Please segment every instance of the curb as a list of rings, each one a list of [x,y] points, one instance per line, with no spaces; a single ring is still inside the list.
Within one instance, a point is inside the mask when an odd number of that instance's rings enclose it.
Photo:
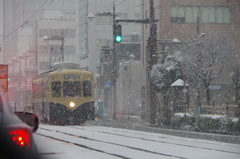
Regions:
[[[192,131],[180,130],[165,128],[153,127],[144,123],[125,122],[117,121],[113,121],[105,119],[99,119],[92,121],[88,121],[87,120],[86,125],[94,125],[110,127],[127,129],[141,131],[147,132],[158,133],[163,134],[176,136],[190,138],[196,139],[200,139],[214,141],[228,143],[236,144],[240,144],[240,136],[236,136],[239,135],[229,133],[227,134],[219,134],[219,132],[213,132],[215,131],[207,132],[198,132]]]

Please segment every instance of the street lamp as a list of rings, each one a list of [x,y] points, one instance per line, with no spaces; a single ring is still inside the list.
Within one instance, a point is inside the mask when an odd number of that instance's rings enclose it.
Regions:
[[[19,83],[15,82],[16,84],[15,89],[17,90],[15,94],[15,101],[17,101],[18,108],[20,108],[22,106],[21,91],[20,93],[21,89],[21,78],[22,80],[21,71],[21,57],[19,56],[17,57],[13,57],[13,58],[12,62],[15,63],[19,63],[19,68],[18,72],[16,72],[15,76],[15,80],[18,76],[18,82]]]
[[[23,51],[22,53],[25,63],[25,69],[24,70],[26,76],[27,68],[27,59],[29,56],[27,52]]]
[[[112,24],[113,30],[113,45],[112,52],[113,56],[112,63],[112,72],[111,77],[112,93],[112,107],[113,105],[112,116],[115,121],[117,118],[117,106],[116,108],[117,102],[116,91],[116,87],[118,72],[118,65],[116,51],[116,44],[117,42],[121,42],[122,39],[119,40],[121,41],[116,41],[115,39],[115,35],[118,23],[116,19],[115,10],[115,2],[113,2],[113,13],[111,14],[107,14],[109,17],[109,15],[113,17],[112,19],[113,25]],[[95,17],[95,15],[91,13],[87,16],[87,20],[88,18],[91,22]]]
[[[28,89],[27,84],[28,80],[27,69],[27,60],[28,56],[29,56],[27,52],[23,51],[22,54],[23,56],[22,57],[24,58],[25,64],[24,74],[25,76],[25,83],[24,81],[25,85],[25,93],[24,98],[25,96],[25,102],[24,100],[25,104],[23,105],[27,106],[27,91]]]
[[[18,61],[16,57],[13,57],[12,62],[11,62],[13,65],[13,73],[15,79],[15,66]],[[15,82],[14,83],[15,85]]]
[[[134,61],[135,55],[131,54],[129,56],[130,61],[129,65],[130,63],[130,69],[129,70],[130,74],[129,79],[130,77],[129,84],[130,84],[129,89],[130,89],[129,94],[129,102],[130,100],[129,104],[130,102],[129,110],[129,114],[128,115],[130,115],[130,112],[132,111],[130,111],[132,107],[132,90],[131,92],[132,88],[132,65],[131,67],[132,63],[133,59]],[[129,116],[129,120],[130,120],[130,116]]]
[[[87,20],[88,18],[91,22],[95,17],[96,16],[92,13],[91,13],[87,16]]]

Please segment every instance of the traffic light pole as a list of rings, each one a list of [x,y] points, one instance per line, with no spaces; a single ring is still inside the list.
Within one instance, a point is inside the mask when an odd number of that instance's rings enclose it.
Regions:
[[[117,104],[116,100],[117,102],[116,95],[116,87],[118,72],[117,73],[118,69],[118,65],[117,58],[116,47],[115,34],[116,30],[115,30],[118,23],[117,23],[115,19],[116,19],[115,10],[115,2],[113,2],[113,52],[112,50],[113,54],[112,69],[112,98],[113,116],[113,120],[116,120],[117,118]]]
[[[149,60],[149,71],[151,72],[153,65],[155,65],[157,62],[156,54],[157,46],[157,27],[155,23],[154,11],[153,4],[154,3],[153,0],[150,0],[150,36],[148,40],[149,52],[150,57]],[[149,93],[150,105],[150,125],[155,125],[156,111],[156,105],[155,107],[156,101],[155,103],[156,97],[156,93],[154,89],[153,82],[151,79],[152,78],[148,78],[150,79],[149,83],[150,95]]]
[[[156,64],[156,57],[155,59],[157,44],[157,32],[156,22],[159,21],[154,19],[154,15],[153,0],[150,0],[150,19],[139,20],[131,19],[116,19],[115,10],[115,2],[113,2],[113,63],[112,68],[113,66],[112,77],[112,88],[113,102],[112,100],[113,108],[113,119],[116,119],[117,114],[116,101],[116,85],[118,74],[118,65],[116,49],[116,41],[115,39],[116,27],[118,24],[118,22],[137,23],[151,24],[150,25],[150,36],[148,40],[149,54],[150,58],[149,59],[149,70],[151,71],[153,65]],[[149,85],[150,93],[150,123],[151,125],[155,125],[155,116],[156,111],[155,106],[155,99],[156,94],[154,89],[153,88],[153,84],[150,79]]]

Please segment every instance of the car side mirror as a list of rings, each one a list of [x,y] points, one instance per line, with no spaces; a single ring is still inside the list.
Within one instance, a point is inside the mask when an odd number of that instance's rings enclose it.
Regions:
[[[36,114],[28,112],[15,112],[15,113],[18,117],[20,119],[25,123],[31,127],[32,127],[32,131],[35,132],[37,131],[39,124],[38,116]]]

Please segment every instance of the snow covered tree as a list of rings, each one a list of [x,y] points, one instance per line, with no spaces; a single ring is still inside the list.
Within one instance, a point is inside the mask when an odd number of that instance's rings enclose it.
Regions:
[[[206,97],[206,101],[209,106],[210,104],[210,92],[209,87],[215,79],[221,77],[223,71],[225,66],[229,61],[234,51],[233,46],[230,41],[227,37],[228,36],[215,36],[213,37],[202,37],[193,41],[189,43],[183,48],[182,53],[182,57],[185,64],[185,70],[189,75],[190,76],[194,77],[194,76],[202,82],[205,87]]]
[[[231,75],[233,83],[235,90],[235,103],[239,102],[240,100],[240,96],[239,92],[240,86],[240,63],[239,65],[238,60],[236,57],[233,62],[233,65]]]
[[[181,65],[177,58],[173,56],[167,56],[163,64],[157,64],[153,66],[151,73],[151,79],[153,82],[154,88],[150,88],[153,89],[157,92],[160,93],[161,93],[166,107],[168,106],[169,98],[171,91],[171,84],[181,77],[182,76],[181,69],[182,71]]]

